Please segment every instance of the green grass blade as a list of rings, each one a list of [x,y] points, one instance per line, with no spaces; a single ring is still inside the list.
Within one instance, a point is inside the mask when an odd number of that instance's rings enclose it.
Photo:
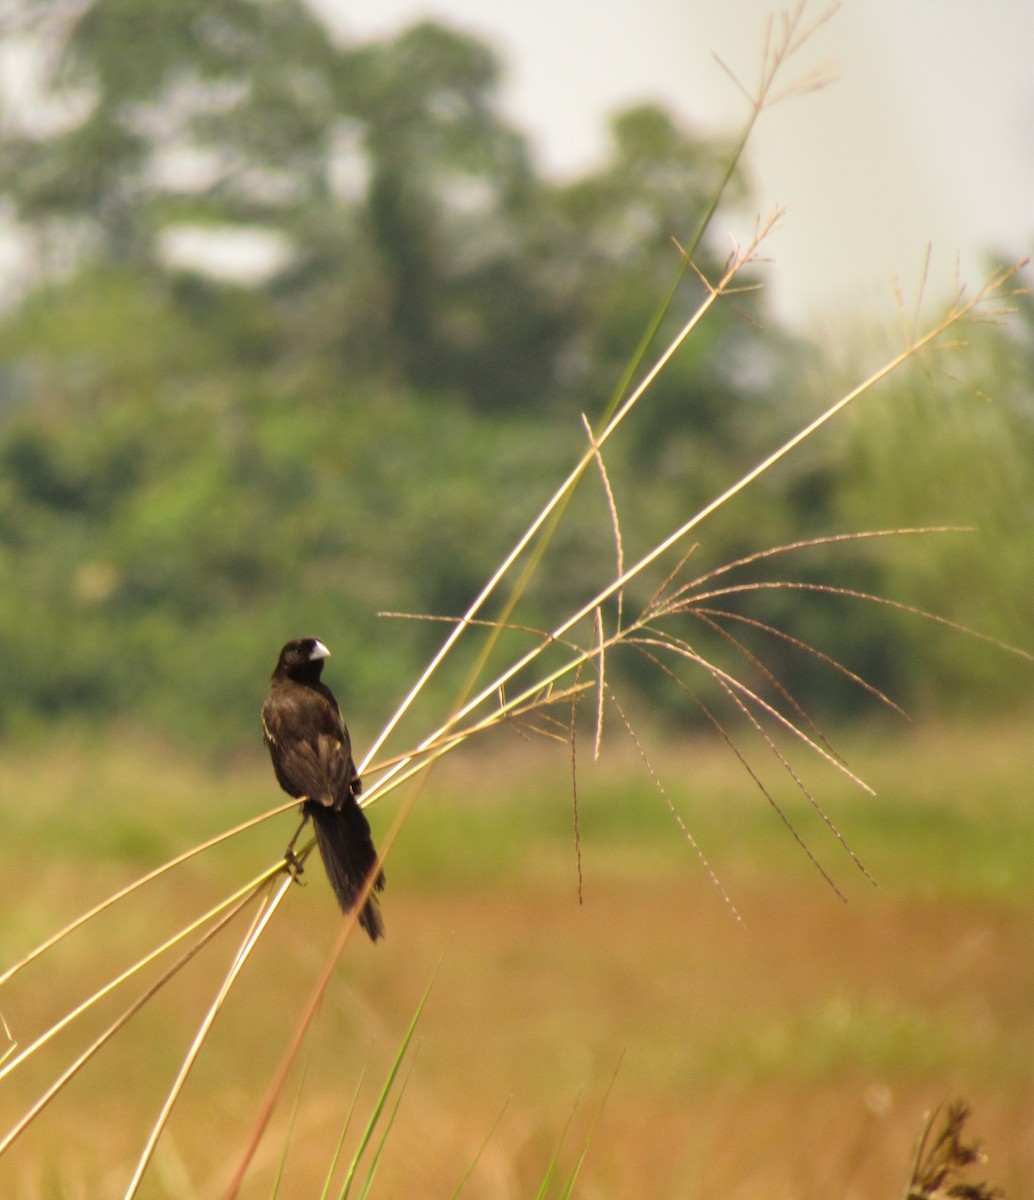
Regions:
[[[358,1099],[366,1071],[365,1066],[353,1094],[351,1104],[326,1176],[320,1200],[326,1200],[330,1193],[331,1182],[338,1163],[347,1133],[358,1102]]]
[[[569,1130],[578,1104],[577,1098],[568,1117],[556,1147],[536,1196],[536,1200],[544,1200],[558,1163],[560,1153]]]
[[[413,1016],[363,1134],[350,1166],[340,1194],[340,1200],[345,1200],[349,1193],[360,1160],[370,1142],[390,1092],[436,979],[441,965],[439,961]]]
[[[415,1053],[408,1070],[383,1131],[372,1161],[359,1200],[367,1200],[371,1188],[389,1135],[396,1119],[408,1082],[414,1066],[416,1053]]]
[[[457,1200],[463,1188],[472,1174],[500,1123],[509,1103],[508,1099],[504,1104],[491,1128],[479,1148],[474,1158],[461,1178],[450,1200]]]
[[[284,1139],[283,1149],[278,1164],[272,1187],[271,1200],[276,1200],[282,1182],[300,1103],[304,1089],[312,1052],[311,1040],[304,1060]]]
[[[611,1092],[624,1056],[623,1051],[615,1067],[614,1071],[602,1097],[582,1146],[581,1152],[561,1194],[561,1200],[570,1200],[576,1182],[584,1163],[598,1123]]]

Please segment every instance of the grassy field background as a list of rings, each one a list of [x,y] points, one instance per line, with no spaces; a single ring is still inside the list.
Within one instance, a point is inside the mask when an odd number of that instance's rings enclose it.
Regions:
[[[814,811],[757,747],[751,758],[847,903],[826,883],[727,748],[710,739],[669,734],[644,739],[658,778],[720,879],[729,903],[701,865],[634,749],[616,730],[599,764],[581,754],[578,778],[582,903],[572,821],[571,760],[565,747],[506,736],[435,771],[388,861],[384,945],[354,939],[336,972],[316,1030],[280,1195],[317,1197],[354,1095],[359,1097],[346,1145],[354,1144],[425,987],[441,962],[415,1041],[419,1043],[371,1196],[450,1197],[487,1139],[462,1195],[500,1199],[535,1195],[558,1146],[561,1177],[573,1168],[598,1108],[603,1107],[575,1193],[579,1197],[868,1198],[901,1196],[922,1114],[952,1096],[966,1096],[989,1160],[979,1173],[1018,1199],[1034,1190],[1034,831],[1028,713],[1011,721],[853,731],[837,747],[877,792],[875,799],[790,748],[795,763],[877,883],[868,882]],[[260,745],[237,761],[208,767],[126,730],[95,743],[72,735],[1,755],[3,965],[141,871],[280,801]],[[265,1089],[339,927],[329,889],[314,861],[244,972],[183,1095],[141,1196],[217,1197],[256,1117]],[[227,938],[210,947],[126,1028],[0,1161],[0,1195],[28,1198],[121,1196],[139,1149],[233,948]],[[150,945],[276,858],[295,825],[289,813],[177,870],[32,965],[0,991],[0,1011],[20,1045]],[[6,1127],[119,1006],[114,1000],[0,1082],[0,1114]],[[244,1195],[267,1197],[298,1081],[293,1078]],[[376,834],[386,832],[398,804],[392,797],[370,811]]]

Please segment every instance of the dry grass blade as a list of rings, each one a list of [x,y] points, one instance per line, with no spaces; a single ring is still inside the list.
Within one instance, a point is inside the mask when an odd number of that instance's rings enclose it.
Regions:
[[[257,896],[266,885],[262,883],[245,896],[208,931],[204,934],[158,979],[152,984],[73,1061],[38,1099],[21,1116],[0,1141],[1,1156],[71,1080],[95,1055],[105,1045],[124,1028],[132,1017],[138,1012],[215,937]]]
[[[792,720],[743,683],[696,653],[686,641],[647,625],[661,616],[690,613],[720,634],[754,666],[764,668],[759,659],[719,624],[719,620],[752,621],[706,605],[715,599],[762,588],[801,588],[872,601],[918,614],[979,637],[961,625],[893,601],[844,588],[789,582],[744,583],[700,591],[701,584],[728,570],[792,549],[837,539],[816,539],[751,555],[671,592],[678,570],[664,584],[638,622],[624,629],[622,615],[625,587],[682,540],[695,527],[805,441],[853,401],[956,324],[975,317],[977,307],[1003,287],[1013,272],[998,274],[980,294],[964,304],[961,292],[944,318],[921,336],[913,331],[904,351],[825,411],[631,566],[625,564],[620,524],[601,449],[717,299],[731,292],[737,275],[754,257],[772,223],[768,221],[745,250],[735,254],[718,284],[707,284],[707,297],[625,402],[618,404],[598,435],[585,423],[591,445],[475,599],[371,747],[360,769],[366,769],[446,654],[470,625],[491,624],[496,632],[510,623],[483,622],[477,614],[513,565],[560,510],[571,490],[594,461],[600,472],[613,527],[617,561],[613,581],[550,631],[535,630],[536,644],[473,697],[466,700],[414,750],[376,767],[382,774],[368,794],[367,802],[408,780],[472,736],[505,720],[534,715],[563,700],[571,703],[571,742],[576,852],[581,896],[582,873],[577,804],[575,708],[583,687],[579,673],[595,656],[597,672],[596,755],[599,751],[604,694],[610,695],[652,778],[729,908],[736,911],[709,864],[674,808],[621,707],[606,682],[605,663],[608,649],[621,643],[633,646],[677,679],[660,654],[674,655],[705,670],[761,737],[795,785],[819,813],[860,869],[864,868],[763,725],[763,719],[774,720],[862,787],[867,786],[800,726],[814,723],[768,670],[762,673],[795,714]],[[286,877],[277,895],[256,920],[201,1027],[148,1141],[127,1195],[134,1195],[182,1085],[235,978],[290,884]],[[770,25],[759,88],[752,100],[755,111],[790,92],[773,93],[775,75],[822,19],[806,29],[803,4],[784,18],[776,41]],[[287,1070],[313,1017],[355,921],[346,921],[273,1086],[253,1141],[229,1194],[234,1196],[252,1152],[265,1127]],[[85,922],[172,867],[246,828],[294,806],[293,800],[185,854],[139,880],[70,925],[0,977],[0,984]],[[505,687],[551,646],[574,646],[572,658],[507,700]],[[835,886],[752,770],[752,776],[831,886]],[[568,637],[588,617],[593,622],[592,642],[581,650]],[[607,637],[601,607],[615,599],[619,616],[614,633]],[[822,657],[820,652],[758,621],[752,624]],[[52,1030],[12,1061],[9,1071],[53,1035]],[[476,719],[477,708],[495,695],[500,697],[493,711]],[[404,808],[383,851],[387,855],[409,807]],[[573,672],[575,685],[565,689],[553,685]],[[707,714],[728,741],[732,742],[713,714]],[[858,679],[826,656],[825,660]]]
[[[610,697],[652,781],[665,802],[668,809],[679,828],[707,875],[738,924],[743,925],[743,919],[703,850],[679,813],[662,781],[653,766],[630,720],[612,691]]]
[[[791,833],[835,892],[841,894],[715,714],[692,691],[681,676],[702,669],[738,715],[742,715],[861,870],[866,870],[782,751],[771,731],[774,722],[865,790],[872,791],[835,756],[809,716],[758,657],[723,625],[736,620],[817,656],[888,704],[887,697],[814,647],[767,624],[711,605],[714,600],[763,588],[798,588],[867,600],[925,617],[996,645],[1002,643],[934,614],[851,589],[781,581],[711,587],[722,573],[792,550],[841,540],[919,531],[882,531],[805,541],[752,554],[681,586],[676,583],[693,550],[687,551],[636,622],[625,627],[625,589],[671,552],[683,553],[688,534],[876,385],[926,348],[943,345],[950,329],[980,318],[991,296],[1005,297],[1005,287],[1022,264],[996,274],[972,300],[959,289],[947,313],[922,334],[918,324],[929,260],[902,352],[830,406],[629,566],[626,562],[620,521],[604,458],[605,446],[717,301],[735,294],[742,269],[754,262],[778,215],[760,223],[750,244],[734,251],[717,283],[700,273],[692,256],[740,159],[753,124],[764,107],[822,85],[828,77],[822,67],[781,86],[786,64],[834,11],[833,7],[808,22],[805,0],[767,26],[757,89],[745,89],[752,111],[692,242],[684,253],[677,278],[640,344],[629,372],[616,391],[596,433],[583,416],[590,444],[460,617],[365,754],[359,770],[378,775],[363,800],[364,805],[409,781],[414,784],[382,846],[382,853],[332,947],[275,1073],[226,1196],[236,1197],[283,1088],[376,877],[377,868],[389,854],[432,764],[474,736],[505,721],[548,724],[551,707],[569,703],[572,786],[579,899],[582,894],[582,862],[578,818],[576,722],[578,700],[588,687],[597,688],[594,756],[599,757],[605,696],[609,696],[650,775],[689,844],[738,922],[742,919],[694,837],[681,818],[607,680],[607,655],[616,645],[632,647],[677,682],[729,744]],[[529,629],[509,620],[574,489],[594,462],[599,471],[613,528],[616,563],[612,580],[550,629]],[[402,754],[379,760],[380,752],[457,641],[473,626],[490,626],[489,647],[503,630],[520,629],[534,636],[534,645],[484,685],[488,650],[484,650],[460,699],[440,726]],[[146,1142],[125,1197],[135,1197],[186,1080],[233,985],[291,884],[287,876],[267,895],[220,984]],[[231,909],[75,1061],[0,1143],[1,1153],[76,1073],[142,1006],[284,868],[279,862],[266,871],[252,890],[227,899],[212,914]],[[689,642],[653,625],[660,617],[691,615],[727,642],[776,692],[776,705],[695,651]],[[101,912],[184,861],[297,804],[293,799],[157,868],[76,920],[0,976],[0,985]],[[704,299],[633,389],[627,391],[686,272],[695,270],[707,290]],[[209,919],[211,913],[149,954],[48,1031],[0,1071],[2,1078],[94,1002]],[[370,1139],[427,998],[425,993],[364,1136],[359,1155]],[[962,1141],[950,1131],[917,1151],[917,1167],[955,1153]],[[512,574],[518,576],[499,621],[485,621],[480,614]],[[933,1200],[935,1191],[909,1191],[910,1200]],[[556,1167],[559,1145],[539,1194],[544,1194]],[[357,1153],[343,1188],[347,1194],[360,1157]],[[609,635],[603,607],[618,614]],[[571,1194],[586,1149],[564,1191]],[[972,1200],[987,1200],[991,1193],[973,1193]],[[582,681],[594,667],[595,683]]]
[[[836,757],[740,680],[700,655],[682,640],[668,633],[658,632],[651,636],[639,635],[629,641],[638,648],[651,647],[674,653],[703,668],[737,705],[749,712],[742,699],[752,704],[797,738],[869,795],[874,795],[873,789]]]
[[[546,679],[537,681],[518,696],[510,699],[501,696],[499,707],[480,720],[468,726],[442,733],[421,752],[410,751],[398,756],[393,762],[402,765],[403,769],[384,780],[377,781],[363,796],[362,805],[370,803],[407,782],[425,777],[430,767],[441,758],[464,745],[473,737],[506,721],[519,722],[528,715],[537,713],[547,706],[563,703],[574,694],[583,692],[596,685],[580,682],[568,688],[553,688],[552,683],[570,673],[570,666],[563,666]],[[376,772],[381,766],[376,763],[370,770]],[[567,741],[567,737],[557,737],[562,741]]]
[[[716,60],[745,94],[750,105],[750,110],[726,163],[721,177],[712,192],[709,202],[703,210],[693,235],[686,247],[673,238],[681,256],[681,265],[661,302],[644,332],[630,363],[611,398],[603,417],[603,425],[607,423],[631,385],[633,379],[654,340],[682,282],[686,272],[691,269],[709,286],[696,267],[694,258],[740,164],[758,118],[769,102],[767,95],[784,62],[789,56],[789,51],[770,63],[769,49],[772,23],[768,22],[762,65],[762,80],[756,95],[746,91],[717,55]],[[834,13],[835,5],[807,30],[799,31],[792,49],[794,53],[812,33]],[[799,25],[807,0],[802,0],[795,25]],[[726,295],[736,290],[729,284]],[[749,285],[745,290],[751,290],[757,285]],[[814,83],[805,90],[813,90]]]
[[[957,323],[965,319],[1008,281],[1019,267],[995,273],[990,282],[970,301],[956,300],[946,315],[908,347],[833,404],[670,534],[554,629],[550,637],[550,642],[564,639],[573,628],[681,541],[700,524],[759,478],[858,399]],[[526,669],[543,652],[542,644],[519,658],[499,676],[489,683],[413,751],[416,757],[495,694],[515,676]],[[723,278],[723,286],[731,280],[733,272]]]
[[[170,871],[206,851],[284,812],[297,807],[297,800],[291,800],[261,814],[186,851],[135,880],[78,917],[39,945],[0,975],[0,988],[31,963],[76,931],[114,905]]]
[[[60,1032],[118,987],[228,908],[236,915],[242,902],[247,902],[282,867],[278,866],[269,869],[214,906],[147,953],[84,1000],[36,1038],[0,1070],[0,1081]]]
[[[768,623],[736,612],[721,609],[693,608],[693,615],[698,618],[705,619],[709,625],[740,649],[746,657],[764,673],[772,685],[792,706],[795,712],[804,719],[827,748],[834,752],[827,739],[823,736],[814,723],[765,666],[744,646],[719,624],[720,620],[740,623],[772,636],[815,658],[866,692],[905,720],[909,719],[907,712],[881,690],[838,660],[815,646]]]
[[[286,874],[277,891],[257,913],[238,952],[198,1030],[160,1113],[151,1131],[125,1194],[125,1200],[134,1200],[159,1138],[178,1099],[186,1080],[231,989],[273,915],[278,908],[294,878]]]
[[[608,638],[602,635],[598,625],[591,650],[578,650],[572,660],[518,696],[501,704],[498,710],[474,725],[442,737],[438,747],[454,748],[478,731],[490,727],[530,702],[548,704],[556,700],[560,694],[541,693],[544,686],[550,686],[569,672],[578,672],[583,664],[597,654],[602,661],[608,647],[622,643],[631,644],[646,631],[647,624],[658,617],[686,613],[699,617],[707,616],[710,612],[763,629],[808,652],[825,662],[887,705],[900,711],[891,699],[840,663],[816,648],[773,627],[741,615],[704,607],[701,602],[755,587],[780,586],[780,581],[758,584],[740,584],[687,595],[693,584],[670,590],[679,572],[677,567],[654,594],[643,615],[638,621]],[[921,528],[865,531],[803,540],[764,550],[735,560],[698,577],[694,584],[711,580],[735,568],[795,550],[843,542],[900,535],[912,535],[927,531]],[[756,704],[846,773],[854,783],[871,793],[871,789],[843,763],[816,728],[818,742],[805,736],[798,726],[769,705],[759,696],[747,689],[744,694],[750,702]],[[864,593],[851,593],[849,589],[830,588],[834,592],[894,605],[881,597]],[[548,635],[540,631],[534,631],[541,639],[541,645],[554,644],[564,641],[556,632]],[[662,635],[659,645],[671,650],[679,642]],[[722,685],[735,689],[743,688],[742,683],[729,676]],[[958,527],[930,527],[929,532],[959,532]],[[814,729],[814,725],[788,697],[795,712]],[[770,673],[765,673],[777,690],[786,697],[785,689],[781,689]],[[679,652],[697,658],[688,646],[681,644]],[[691,554],[692,550],[679,563],[680,568]],[[402,761],[408,762],[413,756],[404,754]],[[598,607],[592,611],[595,623]],[[805,585],[821,589],[824,585]],[[419,763],[413,770],[423,769]],[[731,638],[726,630],[722,635]],[[841,835],[831,826],[842,841]]]
[[[4,1038],[7,1043],[2,1054],[0,1054],[0,1064],[5,1063],[10,1056],[16,1052],[17,1048],[17,1043],[13,1037],[5,1017],[0,1011],[0,1026],[2,1026],[3,1034]]]
[[[402,805],[391,828],[381,844],[381,852],[361,888],[351,911],[343,918],[340,930],[289,1041],[262,1103],[250,1137],[224,1194],[224,1200],[234,1200],[238,1196],[248,1170],[267,1129],[291,1068],[296,1059],[308,1031],[315,1020],[336,967],[358,922],[358,916],[371,893],[380,869],[389,854],[417,799],[422,780],[418,778],[410,794]],[[445,754],[449,746],[439,751]]]
[[[582,414],[583,424],[595,451],[595,457],[604,491],[611,520],[615,546],[616,574],[619,578],[624,572],[624,549],[618,510],[604,460],[586,417]],[[616,597],[617,609],[617,627],[621,628],[623,607],[623,592],[619,592]]]
[[[688,610],[698,600],[709,600],[725,596],[756,591],[783,589],[814,592],[873,603],[926,620],[971,637],[1030,662],[1034,662],[1034,653],[1015,646],[968,626],[922,608],[873,593],[841,586],[790,580],[776,580],[745,583],[701,593],[686,606]]]
[[[583,872],[579,820],[577,773],[577,694],[572,696],[570,713],[569,734],[572,804],[573,833],[577,873],[577,892],[579,905],[583,904]]]
[[[468,625],[481,609],[507,572],[591,463],[601,448],[633,409],[680,347],[735,278],[754,258],[761,241],[772,230],[770,220],[759,231],[747,248],[732,258],[719,282],[709,286],[707,295],[639,384],[595,437],[594,443],[549,500],[479,593],[368,750],[359,768],[362,773],[398,724]],[[473,701],[469,701],[452,716],[447,724],[417,747],[413,754],[422,754],[427,745],[472,711],[536,655],[533,654],[514,668],[500,681],[481,691]],[[557,636],[561,636],[585,615],[581,612],[565,625]],[[607,592],[608,597],[621,589],[625,577],[619,577],[621,583]]]
[[[271,1082],[250,1137],[224,1194],[225,1200],[233,1200],[238,1196],[248,1170],[269,1124],[277,1102],[308,1030],[315,1019],[335,968],[358,921],[358,915],[372,888],[372,881],[377,869],[376,864],[350,914],[344,918],[338,937],[327,959],[323,971],[314,987]]]
[[[695,702],[733,751],[782,823],[830,888],[843,901],[847,901],[845,896],[811,850],[772,793],[754,769],[745,754],[741,752],[716,716],[697,697],[693,696]],[[727,686],[722,688],[735,705],[759,731],[771,748],[771,742],[740,698]],[[639,649],[657,666],[692,696],[683,680],[657,657],[639,645]],[[699,660],[707,667],[706,660]]]
[[[971,533],[976,532],[971,526],[920,526],[854,531],[803,539],[763,549],[724,563],[697,577],[682,588],[680,592],[689,592],[716,578],[746,566],[781,555],[808,549],[866,540],[921,535]],[[669,585],[681,570],[681,563],[679,569],[672,573],[667,582]],[[660,608],[655,601],[650,608]]]

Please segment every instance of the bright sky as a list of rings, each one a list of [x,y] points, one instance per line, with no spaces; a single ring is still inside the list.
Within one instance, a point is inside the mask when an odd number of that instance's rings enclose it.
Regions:
[[[950,285],[958,253],[965,282],[977,287],[986,275],[984,251],[995,250],[1014,260],[1030,252],[1034,234],[1034,1],[1022,0],[847,0],[800,53],[791,76],[832,60],[837,79],[828,89],[780,104],[762,116],[748,157],[760,213],[789,204],[782,226],[768,246],[771,298],[781,316],[804,327],[860,313],[880,317],[893,312],[892,280],[898,277],[907,295],[914,295],[928,243],[932,244],[933,283],[943,291]],[[493,44],[507,68],[503,107],[536,144],[543,167],[566,173],[590,166],[604,154],[606,113],[640,99],[656,100],[703,130],[734,131],[745,117],[745,101],[712,57],[715,52],[747,84],[756,78],[768,5],[761,0],[376,0],[309,0],[348,36],[384,35],[420,18],[442,19]],[[806,21],[828,10],[825,0],[809,0]]]

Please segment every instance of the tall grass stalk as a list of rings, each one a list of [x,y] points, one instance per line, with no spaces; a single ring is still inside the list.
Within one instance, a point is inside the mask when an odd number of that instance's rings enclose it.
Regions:
[[[228,926],[233,919],[253,898],[255,887],[249,887],[246,894],[191,946],[113,1022],[82,1052],[65,1068],[39,1098],[29,1107],[0,1140],[0,1155],[6,1152],[14,1142],[88,1062],[107,1044],[126,1027],[131,1018],[143,1009],[201,950]],[[44,1037],[36,1041],[30,1049],[35,1050],[50,1037]],[[76,1017],[89,1006],[84,1005],[75,1013]],[[227,988],[221,992],[221,998],[225,998]],[[61,1026],[69,1024],[69,1020],[62,1020]],[[29,1056],[21,1055],[20,1062]],[[105,990],[112,990],[110,984]],[[210,1028],[210,1020],[205,1028]]]
[[[557,712],[569,714],[564,725],[572,731],[579,700],[594,691],[597,750],[605,707],[612,703],[635,735],[607,679],[606,656],[627,648],[657,666],[712,721],[773,805],[779,807],[721,721],[684,675],[696,671],[744,718],[798,790],[822,813],[821,807],[771,732],[789,735],[863,789],[867,787],[830,748],[786,690],[770,677],[779,699],[771,701],[754,685],[700,653],[671,623],[688,616],[721,633],[752,669],[758,661],[725,626],[745,619],[722,602],[753,587],[821,588],[792,580],[712,586],[715,576],[767,557],[800,550],[833,537],[761,551],[692,580],[683,577],[692,553],[690,535],[894,372],[971,321],[995,317],[991,305],[1006,298],[1018,266],[998,272],[972,298],[960,287],[944,313],[922,328],[913,325],[901,351],[836,400],[698,510],[689,515],[629,565],[625,560],[618,510],[606,476],[607,447],[650,392],[652,385],[715,305],[736,292],[743,270],[754,263],[779,214],[760,222],[748,244],[734,248],[718,279],[704,282],[705,297],[632,388],[631,381],[645,359],[677,291],[666,295],[597,429],[586,420],[587,448],[463,613],[361,759],[360,773],[373,777],[363,804],[375,803],[406,784],[410,790],[382,847],[381,862],[389,856],[431,765],[499,725]],[[263,900],[223,975],[147,1137],[125,1194],[134,1198],[184,1083],[242,969],[291,888],[291,865],[277,859],[253,880],[124,971],[3,1066],[2,1080],[99,999],[176,943],[196,937],[177,962],[71,1064],[0,1140],[2,1154],[87,1061],[242,909],[256,898]],[[546,629],[524,628],[516,619],[519,601],[542,560],[541,553],[575,488],[594,465],[602,474],[615,543],[615,574]],[[532,646],[490,674],[486,651],[451,712],[430,731],[388,756],[387,747],[439,668],[463,637],[487,628],[490,650],[501,631],[520,631]],[[683,254],[678,274],[696,268],[692,257],[760,113],[773,102],[817,85],[821,74],[810,73],[778,90],[785,65],[829,13],[806,26],[804,3],[767,30],[759,85],[747,93],[752,112],[689,251]],[[235,1198],[355,926],[355,913],[344,920],[290,1037],[225,1195]],[[143,886],[198,854],[294,806],[294,801],[274,807],[240,826],[182,854],[119,891],[31,951],[0,976],[0,986],[121,899],[138,896]],[[627,618],[626,590],[657,567],[668,573],[639,614]],[[426,999],[425,993],[361,1140],[360,1153],[368,1146]],[[486,618],[483,610],[508,581],[512,586],[498,617]],[[834,586],[829,590],[845,598],[896,602]],[[864,869],[838,829],[823,813],[829,829],[860,868]],[[848,535],[854,537],[912,534],[914,530],[882,530]],[[350,1166],[341,1195],[353,1185],[359,1155]],[[824,654],[801,640],[792,639],[806,653]],[[375,870],[354,912],[360,911]],[[577,1167],[564,1192],[571,1194]],[[833,668],[848,671],[826,654]]]
[[[418,780],[434,762],[499,724],[567,704],[595,686],[603,690],[605,656],[619,646],[636,647],[656,661],[662,652],[691,662],[709,674],[759,731],[762,727],[756,712],[799,739],[813,752],[868,792],[872,790],[799,721],[781,712],[741,680],[696,653],[687,643],[658,628],[664,618],[689,612],[696,603],[717,598],[725,589],[699,589],[719,572],[712,572],[687,585],[678,582],[678,566],[638,616],[605,635],[600,614],[605,601],[622,596],[625,588],[671,551],[679,548],[700,525],[900,367],[968,321],[1000,317],[1007,309],[988,310],[991,303],[1007,299],[1009,283],[1022,264],[995,273],[981,290],[969,298],[960,289],[943,315],[911,339],[903,350],[839,398],[630,566],[619,568],[614,578],[550,630],[534,630],[508,623],[506,628],[521,629],[534,639],[534,646],[493,676],[414,747],[379,763],[375,758],[441,662],[465,632],[502,623],[479,619],[476,615],[587,467],[600,457],[602,448],[714,302],[729,290],[738,272],[753,259],[772,222],[766,222],[747,248],[736,253],[719,281],[648,374],[643,385],[633,391],[502,563],[467,612],[455,622],[454,628],[363,760],[361,770],[376,776],[364,798],[364,804],[374,803],[407,782]],[[863,865],[767,733],[766,743],[863,873]],[[558,666],[544,666],[525,683],[522,678],[551,649],[568,651]],[[805,548],[805,542],[761,551],[726,567],[725,571],[759,558]],[[386,859],[413,803],[415,792],[402,810],[381,856]],[[873,530],[832,538],[912,535],[919,530]],[[577,628],[588,619],[590,623],[585,644],[578,643]],[[818,868],[817,861],[786,817],[782,818]],[[752,769],[744,762],[772,804],[776,803]],[[590,680],[580,678],[585,667],[597,667]],[[523,680],[511,695],[506,690],[519,676]],[[334,949],[330,962],[336,961],[344,942]],[[819,867],[827,881],[835,888],[829,874]],[[851,589],[833,589],[848,597]],[[346,924],[345,939],[354,924]]]
[[[371,786],[365,803],[372,803],[390,789],[392,779],[415,759],[442,747],[460,724],[554,644],[563,644],[574,628],[627,586],[713,515],[860,398],[951,329],[979,316],[989,301],[999,297],[1022,263],[996,273],[978,293],[968,300],[959,292],[945,314],[889,361],[825,409],[820,414],[663,539],[558,624],[535,645],[487,683],[432,733],[419,743],[411,755],[405,753]],[[738,254],[718,285],[647,376],[646,380],[621,408],[579,464],[578,473],[588,464],[712,304],[724,291],[741,268],[754,257],[761,240],[771,227],[768,222],[744,253]],[[423,689],[432,671],[471,623],[472,612],[477,611],[570,485],[574,472],[526,532],[452,633],[395,715],[389,721],[373,744],[375,749],[384,744],[398,720]],[[536,695],[649,625],[655,613],[645,612],[635,623],[617,631],[600,646],[577,651],[574,658],[521,691],[515,699],[499,703],[493,722],[504,719],[514,706],[529,704]],[[361,770],[371,769],[372,749],[364,760]]]
[[[285,875],[274,894],[258,911],[238,951],[197,1031],[159,1115],[151,1130],[125,1194],[125,1200],[134,1200],[159,1138],[216,1017],[235,982],[292,882],[290,875]]]
[[[807,0],[799,0],[796,10],[782,13],[777,37],[774,17],[767,18],[759,74],[754,91],[746,88],[720,58],[715,58],[749,103],[749,112],[719,179],[688,243],[680,248],[680,262],[668,288],[647,325],[600,419],[601,428],[606,429],[642,367],[710,226],[740,166],[760,115],[770,106],[789,97],[817,90],[830,83],[828,68],[814,68],[787,84],[781,92],[774,91],[789,61],[834,14],[839,5],[830,6],[814,20],[806,24]],[[589,462],[584,458],[567,482],[565,491],[549,512],[548,521],[510,593],[498,619],[497,634],[507,624],[522,595],[536,573],[546,549]],[[489,638],[472,670],[460,699],[468,695],[491,653],[497,637]],[[582,416],[609,494],[609,486],[596,437],[588,420]],[[428,679],[453,644],[448,641],[428,668]],[[467,615],[473,619],[487,597],[487,592],[475,600]],[[393,721],[399,720],[414,697],[407,697]],[[372,758],[379,746],[375,743],[368,756]]]

